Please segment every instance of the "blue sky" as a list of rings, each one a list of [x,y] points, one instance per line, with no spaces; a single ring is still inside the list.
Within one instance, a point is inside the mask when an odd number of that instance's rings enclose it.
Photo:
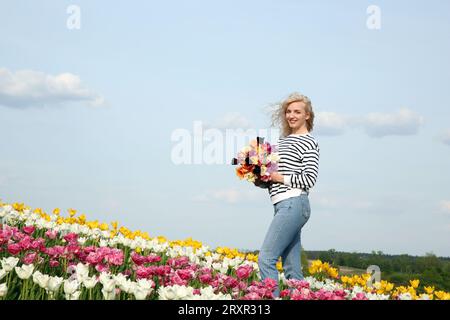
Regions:
[[[245,249],[259,249],[273,214],[273,208],[266,192],[238,179],[230,165],[176,165],[171,161],[172,133],[179,128],[193,131],[194,120],[214,127],[269,128],[269,117],[262,111],[267,105],[280,100],[293,91],[300,91],[311,98],[317,117],[313,134],[321,145],[320,176],[310,194],[312,215],[301,236],[304,249],[369,252],[378,249],[386,253],[423,255],[427,252],[450,257],[450,123],[449,92],[450,74],[450,4],[446,1],[274,1],[184,1],[112,3],[105,1],[0,1],[0,198],[7,202],[21,202],[50,211],[55,207],[76,209],[91,218],[106,221],[118,220],[122,225],[175,239],[191,237],[211,246],[227,246]],[[381,30],[370,30],[366,25],[369,5],[380,7]],[[71,4],[80,8],[80,29],[68,29],[66,23],[71,14],[66,11]]]

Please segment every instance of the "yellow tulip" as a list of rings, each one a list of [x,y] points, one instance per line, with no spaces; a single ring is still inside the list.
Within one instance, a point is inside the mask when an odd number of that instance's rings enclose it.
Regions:
[[[424,291],[425,290],[427,294],[431,295],[434,291],[435,289],[435,287],[433,287],[427,286],[429,287],[424,287]]]
[[[59,216],[60,214],[60,209],[58,208],[56,208],[53,210],[53,214]]]
[[[421,280],[417,280],[417,279],[415,280],[411,280],[409,281],[411,285],[414,289],[418,288],[420,281]]]

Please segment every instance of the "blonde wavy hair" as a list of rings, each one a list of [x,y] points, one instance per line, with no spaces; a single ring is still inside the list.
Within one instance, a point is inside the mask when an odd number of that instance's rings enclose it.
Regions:
[[[280,127],[281,131],[280,137],[285,137],[292,133],[288,123],[286,119],[286,111],[289,105],[294,102],[303,102],[305,105],[305,111],[310,117],[306,121],[307,130],[310,132],[313,130],[314,124],[314,113],[312,107],[311,101],[308,97],[297,92],[292,93],[286,98],[284,100],[273,105],[274,109],[271,113],[271,126]]]

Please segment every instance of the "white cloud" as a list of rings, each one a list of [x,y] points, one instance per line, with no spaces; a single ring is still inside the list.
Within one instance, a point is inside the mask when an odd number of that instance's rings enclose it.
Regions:
[[[345,116],[332,112],[317,112],[315,121],[317,121],[314,130],[320,135],[331,135],[331,136],[343,134],[349,125],[350,121],[349,117]]]
[[[381,137],[389,135],[410,135],[417,134],[420,127],[424,123],[424,118],[418,114],[406,108],[401,108],[397,113],[372,113],[362,116],[343,115],[333,112],[318,112],[316,117],[317,123],[315,126],[315,130],[319,135],[332,136],[340,135],[350,128],[362,128],[370,137]],[[445,140],[450,144],[450,133],[448,133]]]
[[[84,87],[81,82],[80,78],[76,75],[69,73],[63,73],[56,75],[50,75],[42,72],[31,70],[21,70],[12,72],[5,68],[0,68],[0,105],[17,108],[36,107],[51,105],[57,105],[69,102],[85,102],[92,106],[100,106],[104,105],[104,98],[98,94]]]
[[[417,134],[420,127],[424,121],[423,117],[407,108],[402,108],[396,113],[371,113],[364,117],[363,124],[366,132],[369,136],[376,137],[381,137],[389,135],[412,135]]]

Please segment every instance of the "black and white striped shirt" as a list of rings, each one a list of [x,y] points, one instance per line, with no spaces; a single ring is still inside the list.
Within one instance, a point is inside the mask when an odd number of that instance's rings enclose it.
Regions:
[[[320,151],[318,143],[312,135],[308,133],[306,134],[292,134],[288,136],[280,138],[277,145],[280,158],[278,165],[278,172],[284,176],[284,183],[272,183],[268,189],[271,200],[273,204],[285,199],[296,196],[309,191],[315,184],[318,176],[319,160],[319,155]]]

